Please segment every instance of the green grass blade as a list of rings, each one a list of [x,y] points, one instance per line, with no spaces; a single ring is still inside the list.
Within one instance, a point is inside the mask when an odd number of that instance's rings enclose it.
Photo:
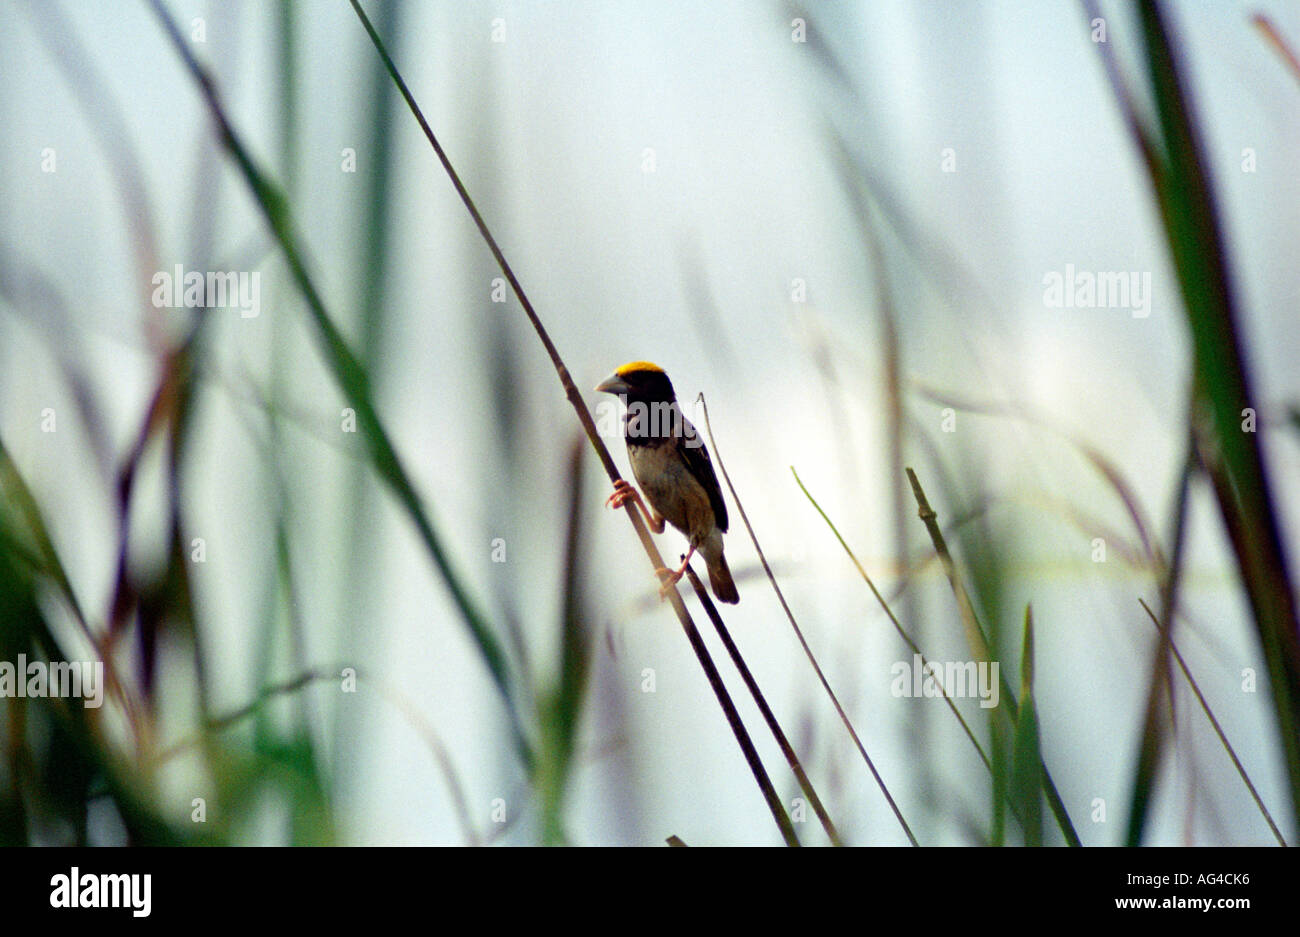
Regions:
[[[1042,763],[1036,705],[1033,689],[1034,673],[1034,646],[1032,608],[1026,606],[1021,666],[1020,702],[1013,743],[1013,757],[1010,796],[1023,827],[1026,846],[1042,846],[1042,803],[1041,794],[1043,787]]]
[[[570,486],[569,521],[567,526],[561,620],[560,625],[561,639],[558,683],[543,705],[542,734],[545,741],[538,780],[542,810],[542,839],[547,846],[567,843],[562,822],[563,795],[572,771],[576,741],[591,662],[589,625],[583,599],[583,502],[582,465],[585,452],[584,441],[579,438],[572,447],[569,478]]]

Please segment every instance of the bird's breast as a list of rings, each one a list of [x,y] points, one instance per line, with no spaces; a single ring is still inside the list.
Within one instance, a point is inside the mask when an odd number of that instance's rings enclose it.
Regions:
[[[638,485],[653,508],[697,546],[711,535],[715,525],[712,508],[706,491],[690,472],[678,451],[676,439],[669,438],[651,443],[637,443],[628,446],[629,460]]]

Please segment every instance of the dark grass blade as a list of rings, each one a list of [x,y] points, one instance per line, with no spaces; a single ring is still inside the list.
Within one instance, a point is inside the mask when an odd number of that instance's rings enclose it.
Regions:
[[[699,600],[739,673],[802,790],[808,798],[832,845],[837,846],[844,845],[836,827],[805,771],[798,756],[742,656],[711,597],[692,566],[687,566],[686,573]]]

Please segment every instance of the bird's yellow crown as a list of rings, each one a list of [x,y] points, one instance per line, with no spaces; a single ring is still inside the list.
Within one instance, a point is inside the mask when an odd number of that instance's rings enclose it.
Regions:
[[[634,361],[625,364],[618,368],[615,373],[621,377],[637,372],[651,372],[664,373],[663,369],[659,366],[649,361]]]

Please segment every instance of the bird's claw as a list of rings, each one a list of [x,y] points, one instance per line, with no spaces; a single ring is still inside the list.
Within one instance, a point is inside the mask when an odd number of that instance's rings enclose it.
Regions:
[[[607,507],[620,508],[630,502],[639,501],[639,495],[635,488],[626,480],[620,479],[615,484],[615,490],[607,499],[605,503]]]
[[[676,571],[661,567],[655,570],[655,574],[664,580],[660,587],[659,593],[662,601],[684,576],[693,551],[681,557],[682,561],[681,565]]]
[[[673,590],[684,574],[682,570],[671,570],[664,568],[659,568],[655,570],[655,574],[663,580],[659,590],[659,595],[661,600],[667,598],[668,594]]]

